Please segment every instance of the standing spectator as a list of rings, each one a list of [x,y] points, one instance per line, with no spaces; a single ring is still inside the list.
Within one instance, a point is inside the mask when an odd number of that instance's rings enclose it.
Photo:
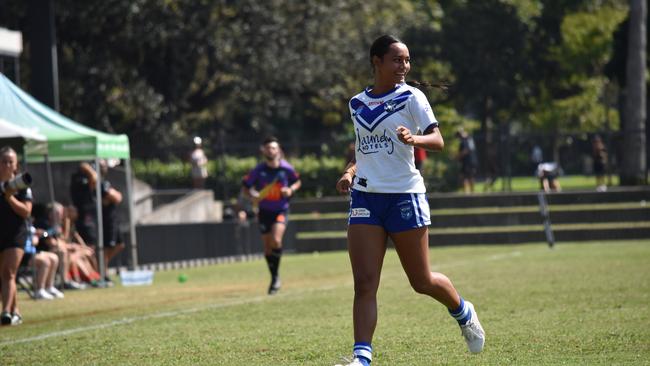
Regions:
[[[302,185],[298,174],[290,164],[282,158],[282,154],[278,139],[274,137],[264,139],[261,149],[264,161],[260,163],[243,178],[244,193],[251,198],[254,204],[258,205],[258,221],[262,237],[265,256],[271,276],[271,282],[268,289],[268,294],[273,295],[280,289],[281,283],[279,275],[279,269],[282,253],[282,239],[288,223],[289,207],[289,200]]]
[[[83,162],[79,166],[77,171],[71,176],[70,193],[73,204],[77,212],[77,216],[75,224],[78,233],[87,245],[94,246],[97,244],[97,223],[96,200],[95,192],[97,179],[97,174],[89,163]]]
[[[347,366],[369,366],[372,361],[372,340],[377,322],[377,295],[388,238],[392,241],[412,288],[417,292],[429,296],[444,305],[459,325],[471,353],[482,352],[485,335],[472,304],[461,297],[448,277],[443,274],[431,271],[429,259],[429,241],[428,226],[431,222],[424,180],[414,165],[413,146],[441,152],[444,145],[438,122],[426,97],[422,91],[406,83],[405,78],[410,69],[410,55],[406,45],[393,36],[382,36],[374,41],[370,49],[370,59],[374,75],[374,84],[351,98],[349,106],[357,143],[355,160],[349,163],[336,185],[338,192],[350,194],[349,224],[347,233],[349,254],[354,282],[353,323],[354,332],[353,359]]]
[[[75,227],[78,234],[88,246],[94,249],[97,244],[97,223],[96,190],[97,174],[91,165],[85,162],[79,164],[78,170],[71,176],[70,191],[71,199],[77,213],[75,223]]]
[[[494,143],[490,143],[487,145],[486,158],[486,165],[485,178],[486,176],[485,184],[483,190],[485,192],[491,191],[494,189],[494,185],[498,176],[498,151],[497,147]]]
[[[108,173],[108,163],[104,160],[100,160],[100,167],[103,180],[101,184],[102,210],[103,226],[104,248],[104,267],[107,271],[111,260],[125,248],[125,245],[119,229],[119,218],[117,210],[117,206],[122,202],[123,197],[121,193],[113,187],[106,177]],[[106,273],[105,281],[107,285],[112,286],[112,282]]]
[[[541,147],[537,144],[535,144],[532,149],[530,154],[531,170],[532,172],[536,172],[539,165],[539,164],[543,162],[543,152]]]
[[[474,183],[478,162],[475,143],[472,137],[461,127],[456,131],[456,136],[460,141],[458,156],[458,160],[460,161],[461,165],[460,178],[462,182],[464,194],[474,193]]]
[[[97,243],[97,221],[95,192],[96,192],[97,173],[89,163],[81,163],[77,172],[72,177],[71,188],[71,197],[78,214],[75,224],[77,231],[85,243],[95,250]],[[108,171],[108,166],[106,160],[100,160],[100,167],[104,179],[100,185],[102,201],[102,215],[104,246],[103,252],[104,256],[104,264],[106,270],[111,259],[124,249],[124,244],[119,231],[119,224],[116,207],[122,200],[122,194],[111,186],[110,182],[105,178]],[[107,274],[104,280],[109,287],[113,284]]]
[[[196,136],[193,140],[194,144],[194,148],[191,154],[191,172],[193,184],[193,188],[198,189],[203,189],[205,185],[205,181],[208,175],[207,167],[208,163],[208,160],[202,147],[202,141],[201,137]]]
[[[18,171],[17,153],[11,148],[6,146],[0,149],[0,192],[2,196],[0,200],[0,282],[2,302],[2,311],[0,315],[0,325],[17,325],[23,322],[17,304],[16,275],[24,253],[24,248],[30,235],[29,226],[29,219],[32,208],[32,193],[30,188],[14,189],[5,184],[15,178]]]
[[[595,135],[592,140],[592,146],[593,168],[594,174],[596,178],[596,191],[603,192],[607,191],[607,186],[605,182],[605,176],[608,160],[608,153],[604,143],[599,135]]]
[[[415,146],[414,151],[414,160],[416,169],[418,169],[421,173],[422,175],[425,161],[426,161],[427,153],[426,155],[426,150]]]

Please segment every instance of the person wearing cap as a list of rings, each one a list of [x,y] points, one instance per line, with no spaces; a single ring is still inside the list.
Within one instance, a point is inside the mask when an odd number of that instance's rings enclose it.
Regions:
[[[196,136],[193,140],[194,144],[194,150],[192,151],[190,159],[192,164],[191,173],[193,185],[193,188],[198,189],[204,188],[205,182],[206,177],[207,179],[208,173],[207,168],[208,160],[202,148],[202,141],[201,137]]]

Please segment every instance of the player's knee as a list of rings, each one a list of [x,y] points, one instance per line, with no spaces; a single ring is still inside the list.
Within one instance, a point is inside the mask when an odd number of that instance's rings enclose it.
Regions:
[[[376,293],[378,288],[378,282],[379,282],[377,277],[373,275],[359,275],[354,277],[354,287],[355,295],[360,296],[371,294],[371,295]]]
[[[423,294],[430,294],[437,289],[441,285],[434,276],[430,275],[428,276],[424,276],[416,278],[410,278],[409,281],[413,289],[416,293]]]
[[[410,281],[411,286],[416,293],[423,294],[427,294],[431,292],[431,290],[434,286],[430,281],[418,280],[416,281]]]
[[[0,269],[0,278],[1,278],[6,281],[15,281],[16,275],[16,271],[11,268],[8,267],[10,266],[4,266],[6,267]]]
[[[278,249],[282,247],[282,241],[276,238],[272,238],[269,243],[271,248],[274,249]]]

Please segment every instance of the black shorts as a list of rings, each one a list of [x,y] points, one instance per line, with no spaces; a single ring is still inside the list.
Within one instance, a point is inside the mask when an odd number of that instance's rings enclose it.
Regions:
[[[89,245],[96,245],[97,243],[97,235],[96,226],[92,225],[81,225],[77,224],[76,229],[79,234],[88,246]]]
[[[605,175],[605,165],[602,161],[596,160],[595,159],[593,166],[594,174],[597,176],[601,176]]]
[[[258,222],[260,231],[262,234],[266,234],[270,232],[274,224],[278,223],[286,225],[288,224],[288,218],[289,212],[288,210],[278,211],[270,211],[260,210],[258,214]]]
[[[477,170],[475,165],[471,164],[462,164],[461,168],[461,172],[465,179],[466,178],[473,178],[475,175]]]
[[[108,225],[105,228],[103,233],[104,243],[103,242],[104,247],[113,247],[124,242],[119,229],[119,225]]]
[[[8,235],[4,235],[0,236],[0,251],[10,248],[17,248],[24,249],[27,242],[28,237],[29,233],[25,225],[21,225],[14,233],[9,233]]]
[[[35,256],[35,253],[24,253],[20,264],[20,267],[28,267],[29,265],[30,260]]]

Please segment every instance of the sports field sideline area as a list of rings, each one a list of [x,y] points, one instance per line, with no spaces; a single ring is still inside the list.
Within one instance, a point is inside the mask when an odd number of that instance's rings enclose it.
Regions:
[[[267,272],[262,260],[155,273],[154,285],[143,287],[115,287],[110,289],[67,292],[64,300],[52,302],[34,302],[21,292],[19,302],[25,321],[22,326],[0,328],[0,365],[333,365],[350,354],[352,341],[351,308],[353,291],[349,262],[345,251],[318,254],[288,255],[283,258],[283,288],[276,296],[266,296]],[[373,344],[376,351],[373,365],[600,365],[649,365],[650,358],[650,240],[578,243],[559,243],[554,250],[543,244],[449,247],[431,249],[432,269],[448,274],[464,297],[474,302],[487,335],[485,351],[477,356],[469,354],[455,322],[441,305],[411,290],[394,251],[387,253],[379,295],[379,322]],[[186,282],[177,281],[181,273],[188,277]]]

